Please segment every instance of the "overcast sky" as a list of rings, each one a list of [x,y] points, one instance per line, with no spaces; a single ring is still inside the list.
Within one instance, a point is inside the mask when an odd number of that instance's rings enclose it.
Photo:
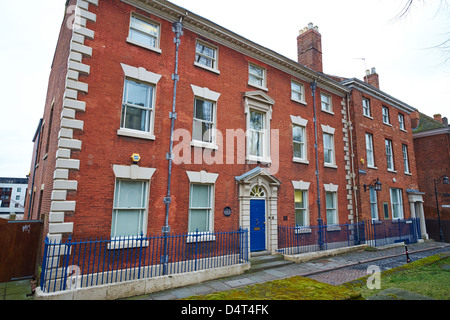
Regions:
[[[406,18],[398,21],[392,20],[403,8],[405,0],[308,0],[229,0],[225,1],[197,0],[172,0],[172,2],[206,18],[232,31],[296,61],[296,39],[299,30],[311,22],[318,26],[322,37],[324,73],[362,79],[367,68],[375,67],[380,77],[380,89],[431,116],[437,112],[450,118],[450,61],[445,64],[446,55],[439,49],[428,49],[445,41],[450,35],[450,9],[439,0],[419,1]],[[32,139],[43,112],[51,64],[64,12],[65,0],[18,1],[2,1],[0,5],[0,56],[2,76],[0,80],[0,93],[3,101],[0,108],[0,177],[24,177],[29,173],[33,147]]]

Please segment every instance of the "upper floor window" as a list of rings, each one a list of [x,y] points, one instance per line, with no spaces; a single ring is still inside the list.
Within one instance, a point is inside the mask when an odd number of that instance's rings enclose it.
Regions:
[[[264,155],[265,149],[264,151],[266,137],[265,118],[265,113],[254,110],[250,110],[249,145],[249,149],[251,157],[252,156],[262,157]]]
[[[303,85],[297,82],[293,81],[291,81],[291,99],[297,102],[305,103],[304,85],[303,87]]]
[[[383,106],[382,109],[382,120],[384,124],[390,124],[389,111],[389,109],[387,107]]]
[[[405,130],[405,124],[404,115],[399,113],[398,115],[399,123],[399,127],[401,130]]]
[[[294,159],[303,160],[307,160],[306,153],[306,138],[305,127],[296,125],[293,125],[293,141]]]
[[[127,41],[144,47],[161,53],[160,46],[160,25],[157,23],[147,19],[139,17],[133,14],[131,17],[129,32],[128,36]]]
[[[321,110],[327,112],[331,113],[333,112],[332,108],[331,97],[330,95],[323,93],[321,93]]]
[[[404,145],[403,143],[402,148],[403,157],[404,167],[404,172],[408,174],[410,173],[409,163],[408,156],[408,149],[407,145]]]
[[[196,47],[195,65],[202,67],[203,67],[212,71],[217,71],[218,68],[217,49],[216,47],[206,43],[202,41],[197,40]]]
[[[394,171],[394,161],[393,154],[392,141],[387,139],[385,141],[386,154],[387,162],[387,169],[390,171]]]
[[[208,143],[213,143],[213,136],[215,127],[214,122],[215,117],[214,112],[214,103],[210,101],[203,100],[196,97],[194,105],[193,131],[193,140],[201,141]]]
[[[367,162],[367,166],[370,167],[374,168],[375,167],[374,156],[373,139],[373,135],[369,133],[367,133],[365,134],[366,142],[366,146]]]
[[[363,111],[363,115],[369,117],[371,117],[370,100],[369,100],[365,98],[362,99]]]
[[[331,167],[336,168],[335,149],[334,139],[334,135],[335,129],[329,126],[323,125],[322,124],[323,138],[324,160],[324,165],[327,167]]]
[[[249,64],[249,79],[248,83],[253,86],[260,87],[258,88],[266,89],[266,71],[264,68],[257,66],[253,64]]]
[[[153,104],[154,86],[138,82],[126,78],[124,89],[122,109],[121,128],[129,129],[147,132],[151,132],[151,121],[153,109]]]

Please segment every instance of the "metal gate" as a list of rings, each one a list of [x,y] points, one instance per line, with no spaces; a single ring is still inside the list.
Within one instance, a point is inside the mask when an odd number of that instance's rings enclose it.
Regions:
[[[0,219],[0,283],[21,279],[30,278],[36,274],[36,266],[38,253],[41,243],[41,236],[43,223],[40,221],[8,221],[4,219]]]

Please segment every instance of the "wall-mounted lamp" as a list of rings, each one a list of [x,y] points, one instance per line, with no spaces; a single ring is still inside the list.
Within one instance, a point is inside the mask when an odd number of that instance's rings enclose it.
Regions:
[[[364,189],[365,193],[367,191],[367,187],[371,187],[373,186],[377,192],[382,191],[382,184],[379,180],[379,178],[376,178],[378,179],[374,179],[369,185],[364,184]]]

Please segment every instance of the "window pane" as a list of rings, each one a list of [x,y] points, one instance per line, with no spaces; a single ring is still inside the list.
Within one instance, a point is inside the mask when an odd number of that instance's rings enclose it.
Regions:
[[[211,207],[210,200],[210,186],[208,185],[192,185],[191,188],[191,192],[190,196],[191,200],[191,205],[189,205],[193,208],[209,208]]]
[[[124,103],[131,104],[148,108],[151,108],[151,97],[153,93],[153,87],[145,84],[135,82],[130,80],[126,80],[125,88],[125,92]]]
[[[305,196],[304,191],[296,190],[295,193],[295,208],[298,209],[303,208],[301,209],[306,208],[305,205]]]
[[[263,113],[251,110],[250,113],[250,129],[258,130],[262,130],[264,128],[263,119]]]
[[[158,26],[144,21],[139,19],[135,17],[132,17],[131,22],[131,27],[138,30],[151,35],[156,36],[158,35]]]
[[[191,209],[190,212],[189,232],[194,232],[198,231],[200,232],[209,231],[209,214],[210,210],[203,209]]]
[[[151,36],[139,31],[135,30],[130,30],[130,38],[135,41],[146,45],[150,47],[157,47],[157,40],[155,37]]]
[[[148,131],[147,122],[148,118],[149,118],[147,110],[131,107],[124,107],[123,110],[122,118],[124,119],[123,127],[130,129],[138,130],[143,131]]]
[[[198,99],[196,99],[195,102],[195,106],[194,117],[200,120],[209,121],[207,122],[212,122],[213,112],[213,105],[211,102]]]
[[[112,226],[116,228],[113,232],[112,236],[116,237],[127,236],[138,236],[142,233],[143,219],[143,210],[115,210],[115,214],[113,216]]]
[[[304,142],[304,128],[297,126],[293,126],[293,137],[294,141],[299,142]]]
[[[144,198],[145,194],[144,193],[145,185],[144,187],[145,182],[139,181],[132,181],[118,180],[116,185],[115,206],[117,208],[140,208],[145,207]]]
[[[296,225],[301,226],[307,226],[306,223],[306,210],[302,209],[296,209],[295,212]]]
[[[250,151],[250,155],[258,156],[262,156],[263,152],[262,147],[262,133],[255,131],[250,131],[249,137]]]
[[[294,149],[294,156],[295,158],[304,159],[303,150],[303,145],[298,143],[294,143],[293,147]]]

